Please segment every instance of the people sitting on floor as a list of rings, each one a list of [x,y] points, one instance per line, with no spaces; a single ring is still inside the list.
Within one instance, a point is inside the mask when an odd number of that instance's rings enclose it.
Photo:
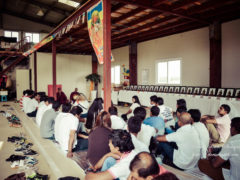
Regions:
[[[225,143],[228,138],[230,135],[230,125],[231,121],[229,117],[230,110],[231,110],[229,106],[225,104],[222,104],[219,109],[218,112],[218,116],[212,118],[212,117],[207,116],[203,116],[204,119],[206,119],[205,124],[209,132],[210,136],[212,142],[217,143]]]
[[[165,125],[164,121],[162,117],[159,117],[159,115],[160,109],[156,106],[152,106],[150,110],[150,117],[146,118],[143,122],[143,124],[144,124],[154,127],[157,131],[157,135],[163,135],[165,131]]]
[[[175,127],[171,129],[169,128],[167,129],[166,127],[166,134],[169,134],[175,131],[179,128],[178,123],[178,121],[180,117],[181,113],[186,112],[187,112],[187,108],[184,106],[178,106],[176,110],[175,125]]]
[[[134,116],[136,116],[140,117],[139,120],[141,120],[141,129],[137,136],[137,140],[138,139],[142,142],[148,147],[149,147],[152,136],[153,138],[156,134],[156,132],[155,128],[152,127],[148,125],[144,124],[143,123],[143,122],[146,117],[146,110],[142,107],[137,107],[134,111]]]
[[[106,154],[110,152],[109,143],[109,135],[111,135],[111,125],[110,114],[105,111],[101,112],[100,113],[97,117],[94,128],[91,131],[89,135],[88,141],[88,145],[87,158],[92,166],[95,166],[98,161]]]
[[[73,89],[75,90],[70,94],[70,103],[74,104],[77,98],[78,95],[79,97],[80,93],[78,92],[78,88]]]
[[[170,172],[169,172],[159,175],[158,176],[153,178],[152,180],[179,180],[176,175]]]
[[[128,177],[128,180],[151,180],[159,175],[161,175],[167,173],[167,170],[163,167],[159,165],[158,164],[154,156],[151,154],[147,152],[139,152],[141,153],[137,154],[131,162],[129,168],[131,172]]]
[[[26,90],[26,96],[21,98],[23,99],[22,102],[23,110],[26,114],[27,106],[28,102],[30,101],[33,94],[33,91],[31,90]]]
[[[129,132],[131,135],[132,141],[134,145],[135,149],[133,149],[137,152],[141,152],[146,151],[144,152],[149,152],[149,150],[148,146],[139,140],[138,141],[137,136],[141,129],[142,122],[139,116],[135,116],[131,117],[128,121],[128,123],[127,128]]]
[[[207,161],[207,159],[200,160],[198,166],[199,164],[199,169],[213,179],[222,180],[226,179],[227,180],[239,180],[240,178],[240,174],[239,170],[240,164],[240,146],[239,148],[240,142],[240,117],[232,118],[230,132],[231,130],[231,136],[223,146],[219,154],[218,155],[210,156]],[[229,165],[228,162],[230,162],[230,172],[225,169],[229,169]],[[223,174],[223,168],[225,168],[224,173],[224,177]]]
[[[201,154],[201,158],[206,158],[207,154],[208,146],[209,148],[210,139],[208,131],[204,124],[201,121],[200,123],[201,116],[201,112],[197,109],[191,109],[187,112],[191,115],[192,121],[192,125],[196,130],[200,139]]]
[[[103,156],[94,167],[95,170],[102,168],[102,172],[94,173],[89,173],[85,176],[85,180],[112,180],[117,178],[122,179],[127,179],[130,173],[130,171],[129,167],[130,163],[137,153],[134,150],[134,146],[131,139],[131,135],[125,130],[113,130],[112,133],[109,138],[109,145],[111,152]],[[106,164],[103,163],[109,159],[106,158],[113,158],[118,160],[117,162],[115,161],[111,162],[113,163]]]
[[[73,152],[75,151],[86,150],[87,148],[88,142],[87,140],[88,136],[82,134],[78,134],[76,133],[78,128],[79,122],[79,118],[82,111],[82,110],[79,106],[75,106],[71,109],[70,113],[66,113],[63,119],[61,119],[61,120],[57,126],[58,128],[58,133],[55,133],[55,137],[56,139],[59,143],[62,150],[66,153],[69,158],[73,156]]]
[[[163,162],[169,165],[179,169],[190,169],[196,166],[197,163],[200,158],[200,140],[197,132],[193,126],[191,125],[192,119],[191,121],[191,116],[189,113],[183,112],[185,113],[182,113],[178,121],[178,123],[180,127],[176,132],[166,135],[162,136],[158,136],[157,139],[160,143],[158,145],[157,153],[161,153],[164,157]]]
[[[135,115],[133,113],[136,108],[141,106],[141,104],[139,100],[138,96],[133,96],[132,99],[132,104],[129,109],[127,113],[123,114],[122,115],[123,120],[126,121],[128,121],[126,120],[133,116]]]
[[[165,122],[165,126],[166,128],[170,128],[170,126],[175,126],[175,122],[173,118],[172,111],[173,110],[169,107],[164,105],[164,99],[162,97],[158,97],[157,104],[160,110],[159,116],[163,118]]]
[[[81,118],[87,118],[88,109],[89,107],[89,103],[86,98],[85,98],[83,94],[80,94],[76,96],[76,100],[74,104],[74,106],[78,106],[82,108],[83,111],[81,115]]]
[[[41,119],[40,129],[40,133],[41,137],[52,140],[55,140],[54,133],[54,126],[56,117],[58,113],[60,107],[60,103],[57,101],[53,101],[52,106],[52,108],[47,110],[43,113],[43,115]]]
[[[67,101],[67,96],[65,94],[62,90],[62,88],[58,88],[57,95],[56,93],[57,99],[57,100],[60,104],[64,104],[67,103],[68,99]]]
[[[94,99],[94,100],[88,110],[86,123],[85,126],[86,128],[90,130],[92,129],[94,124],[95,124],[96,119],[98,115],[103,109],[103,99],[101,98],[98,98]]]
[[[154,95],[150,97],[150,107],[155,106],[157,106],[157,97],[158,96]]]
[[[111,124],[112,124],[111,127],[113,129],[122,129],[126,128],[126,123],[122,118],[118,116],[118,111],[116,107],[114,106],[110,106],[108,110],[109,114],[110,112]]]
[[[54,101],[54,98],[52,97],[45,97],[44,102],[44,104],[38,108],[36,116],[36,123],[38,126],[39,127],[40,127],[43,115],[46,111],[52,108],[52,105]]]
[[[35,93],[32,97],[32,99],[28,101],[26,108],[26,114],[30,117],[36,117],[36,114],[37,112],[40,99],[40,95],[37,93]]]
[[[23,100],[26,96],[27,98],[27,90],[24,90],[23,92],[23,96],[20,98],[19,103],[21,110],[24,111],[23,108]]]

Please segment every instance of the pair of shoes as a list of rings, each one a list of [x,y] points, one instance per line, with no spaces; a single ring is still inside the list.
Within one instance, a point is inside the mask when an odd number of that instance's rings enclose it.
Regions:
[[[32,175],[28,176],[27,175],[27,180],[48,180],[48,175],[44,175],[37,173],[33,173]]]
[[[15,155],[14,154],[12,155],[8,158],[7,157],[6,161],[11,161],[12,162],[22,160],[24,160],[26,157],[27,156]]]
[[[4,179],[7,180],[26,180],[25,173],[23,172],[24,173],[15,174],[11,175]]]
[[[11,164],[11,168],[16,169],[20,167],[23,167],[24,165],[24,160],[19,160],[21,161],[15,161]]]
[[[15,136],[11,136],[13,137],[8,137],[8,141],[7,139],[8,142],[14,142],[12,143],[17,142],[24,143],[26,139],[23,137]]]
[[[26,155],[35,155],[39,154],[35,151],[31,149],[29,149],[23,152],[25,156]]]

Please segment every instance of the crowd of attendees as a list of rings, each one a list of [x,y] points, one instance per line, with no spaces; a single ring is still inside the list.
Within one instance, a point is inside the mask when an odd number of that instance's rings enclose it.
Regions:
[[[182,171],[199,167],[199,169],[213,179],[228,179],[235,180],[240,179],[240,173],[238,169],[240,162],[240,117],[236,117],[231,120],[229,116],[231,109],[228,105],[224,104],[220,106],[216,116],[202,115],[199,109],[187,109],[187,103],[183,98],[176,101],[176,112],[173,112],[172,107],[165,106],[163,97],[150,96],[150,107],[142,107],[137,95],[132,97],[132,104],[129,109],[125,114],[118,115],[118,108],[114,106],[109,107],[108,112],[103,110],[103,102],[102,98],[97,98],[90,104],[82,93],[78,93],[77,87],[71,94],[69,100],[61,89],[58,89],[57,100],[51,97],[43,96],[30,90],[23,91],[23,96],[20,101],[20,106],[25,113],[30,117],[36,117],[35,121],[40,130],[41,137],[58,143],[62,151],[71,159],[76,152],[83,153],[86,157],[84,168],[87,174],[85,179],[97,180],[118,179],[140,180],[145,179],[178,179],[175,175],[167,171],[161,164],[161,162]],[[222,168],[227,168],[229,173],[223,173]],[[149,109],[150,117],[146,116]],[[217,149],[215,146],[217,142]]]

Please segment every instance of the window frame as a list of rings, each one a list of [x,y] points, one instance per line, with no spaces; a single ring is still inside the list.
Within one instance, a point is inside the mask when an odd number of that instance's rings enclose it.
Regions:
[[[21,34],[17,31],[5,30],[4,31],[4,35],[5,37],[9,37],[10,36],[5,36],[5,32],[10,32],[11,36],[11,38],[17,38],[17,42],[19,42],[20,38],[19,34]],[[17,33],[18,35],[18,37],[13,36],[13,33]]]
[[[25,32],[24,34],[26,38],[27,37],[27,42],[36,44],[40,42],[40,33],[29,32]],[[38,34],[39,37],[39,41],[38,42],[34,42],[33,40],[33,36],[34,34]],[[30,37],[30,39],[28,39],[28,37]],[[31,36],[29,36],[30,35],[31,33]],[[29,35],[27,35],[28,33]]]
[[[111,69],[111,84],[113,84],[120,85],[121,83],[121,66],[119,65],[114,65],[116,66],[112,66]],[[116,76],[116,72],[115,68],[118,67],[119,67],[119,83],[117,83],[115,82]],[[112,74],[112,67],[113,69],[114,74]],[[113,78],[115,80],[112,80],[112,76]]]
[[[182,58],[170,58],[168,59],[162,59],[156,60],[155,67],[156,67],[155,70],[155,81],[157,85],[172,85],[170,86],[179,85],[177,86],[182,85]],[[169,82],[169,72],[168,74],[169,70],[168,71],[169,67],[169,62],[171,62],[172,61],[180,61],[180,80],[179,84],[173,83],[174,84],[170,83]],[[167,63],[167,82],[165,83],[159,83],[158,80],[158,64],[161,63],[165,63],[163,62]]]

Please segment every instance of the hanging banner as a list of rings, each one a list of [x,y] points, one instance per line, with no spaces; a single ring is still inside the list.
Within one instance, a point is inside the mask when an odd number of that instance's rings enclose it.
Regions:
[[[99,64],[103,64],[103,8],[102,1],[101,1],[87,11],[87,17],[88,29],[91,42],[94,50],[98,59]],[[111,58],[112,62],[114,60],[112,55],[111,54]]]
[[[31,54],[46,44],[51,41],[55,38],[56,34],[54,34],[48,37],[49,38],[44,39],[37,44],[32,47],[31,49],[26,52],[23,53],[23,56],[27,56]]]

